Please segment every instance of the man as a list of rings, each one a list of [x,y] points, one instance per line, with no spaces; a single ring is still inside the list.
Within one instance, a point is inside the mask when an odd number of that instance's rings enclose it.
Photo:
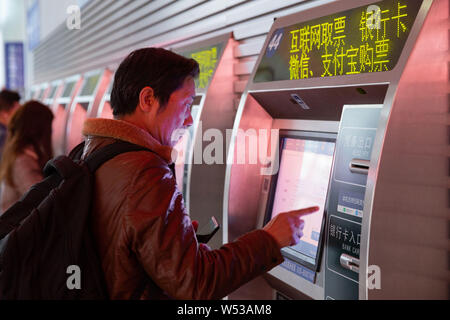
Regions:
[[[20,95],[16,92],[4,89],[0,93],[0,160],[1,158],[4,145],[6,140],[7,130],[7,126],[12,115],[17,109],[20,105],[19,103],[20,99]]]
[[[163,49],[147,48],[132,52],[121,64],[117,70],[111,95],[111,103],[115,120],[101,119],[90,119],[85,122],[83,133],[87,138],[83,157],[104,146],[119,140],[131,142],[147,148],[154,152],[141,151],[122,154],[104,164],[96,173],[96,190],[92,216],[93,231],[111,299],[168,299],[220,299],[250,280],[266,272],[283,261],[280,248],[297,243],[302,235],[303,222],[300,216],[317,211],[316,207],[278,215],[264,229],[251,232],[217,250],[211,250],[206,246],[199,246],[192,223],[184,207],[182,195],[177,187],[175,178],[170,168],[172,148],[176,142],[171,140],[174,131],[192,125],[193,121],[190,111],[195,95],[194,78],[198,75],[199,69],[197,62]]]

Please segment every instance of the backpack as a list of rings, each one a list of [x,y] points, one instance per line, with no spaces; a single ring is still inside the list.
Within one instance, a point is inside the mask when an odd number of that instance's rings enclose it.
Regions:
[[[80,160],[84,143],[77,146],[69,156],[61,156],[49,161],[44,168],[44,180],[31,187],[29,191],[0,217],[0,239],[4,239],[4,246],[0,255],[0,300],[106,300],[108,296],[100,261],[90,227],[90,214],[94,196],[95,172],[102,164],[120,154],[133,151],[151,150],[123,141],[119,141],[97,150],[84,160]],[[134,292],[132,299],[139,297],[140,292]]]

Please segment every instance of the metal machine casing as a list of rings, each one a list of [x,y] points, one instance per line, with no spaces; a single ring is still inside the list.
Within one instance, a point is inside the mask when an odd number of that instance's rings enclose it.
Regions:
[[[66,146],[66,132],[67,122],[71,106],[80,89],[83,79],[81,75],[75,75],[64,80],[58,88],[57,91],[52,99],[52,103],[51,108],[55,116],[53,123],[53,145],[54,153],[56,156],[65,154]]]
[[[82,128],[84,121],[88,118],[93,117],[97,114],[100,103],[107,89],[111,79],[111,73],[107,68],[102,70],[97,70],[86,73],[83,76],[83,80],[79,92],[71,104],[66,126],[65,137],[65,153],[68,153],[83,140],[82,135]]]
[[[251,128],[269,130],[295,130],[338,133],[345,104],[351,109],[357,105],[382,106],[371,152],[365,187],[363,216],[361,222],[359,274],[356,288],[351,295],[336,297],[345,299],[354,298],[364,299],[390,297],[445,297],[449,295],[444,289],[448,279],[442,267],[440,276],[425,276],[432,273],[422,266],[415,268],[407,265],[412,262],[406,256],[428,254],[418,246],[407,255],[399,252],[394,256],[390,246],[405,248],[408,246],[395,236],[396,241],[389,245],[383,238],[383,223],[391,220],[385,213],[384,205],[389,205],[391,217],[402,213],[408,206],[407,202],[402,202],[404,207],[398,207],[392,199],[396,197],[395,193],[387,194],[377,187],[392,189],[385,169],[412,172],[420,167],[418,162],[405,167],[391,158],[391,153],[400,158],[405,157],[392,149],[385,155],[385,146],[390,145],[389,141],[399,141],[388,133],[400,135],[400,131],[390,126],[390,118],[398,104],[406,106],[397,95],[400,88],[415,87],[411,84],[415,81],[420,82],[420,78],[407,78],[404,73],[415,68],[419,60],[413,63],[410,57],[418,56],[425,48],[421,43],[431,42],[435,54],[443,46],[444,28],[440,28],[442,37],[432,41],[431,25],[438,22],[437,15],[448,21],[448,3],[444,1],[425,1],[414,1],[413,7],[419,5],[418,12],[394,68],[390,71],[305,79],[254,82],[255,76],[263,58],[276,43],[277,32],[293,25],[361,7],[387,3],[387,1],[336,1],[329,3],[318,1],[315,7],[289,16],[277,19],[273,25],[241,101],[235,123],[228,160],[224,204],[224,216],[227,216],[230,240],[256,227],[261,228],[268,199],[267,184],[271,177],[258,174],[264,165],[235,165],[236,151],[239,146],[239,129],[245,131]],[[303,298],[324,299],[327,283],[325,257],[313,283],[280,266],[271,270],[265,278],[271,286],[291,298]],[[380,266],[382,276],[388,274],[391,280],[388,291],[378,288],[369,291],[368,277],[370,266]],[[447,202],[438,195],[433,196],[439,202],[440,213],[420,215],[417,221],[435,223],[438,217],[448,216]],[[442,247],[446,234],[440,233],[436,241],[427,243],[437,260],[444,259],[448,250]],[[409,270],[417,270],[424,275],[420,281],[401,284],[395,278],[413,277]],[[405,218],[391,228],[401,234],[414,227]],[[442,189],[442,181],[448,172],[433,173],[434,181],[428,183]],[[306,107],[295,109],[290,101],[294,95],[306,103]],[[438,293],[430,292],[432,282],[443,287]],[[442,155],[444,145],[426,149]],[[441,107],[440,112],[448,112],[440,99],[433,110]],[[441,99],[446,94],[440,85],[435,91]],[[415,101],[407,100],[412,111],[419,107]],[[411,179],[406,175],[395,175],[400,180],[396,183],[403,184],[400,179]],[[418,87],[414,92],[414,96],[425,97]],[[393,7],[398,6],[399,13],[403,3],[392,1]],[[423,137],[414,135],[411,141],[423,141]],[[411,287],[423,288],[423,291],[407,291]],[[421,112],[429,118],[434,117],[422,108]],[[433,261],[427,261],[427,267],[432,269]],[[267,290],[264,284],[254,290]],[[428,33],[419,35],[422,29],[429,29]],[[394,258],[400,258],[399,262],[392,264]],[[439,77],[440,83],[444,83],[444,77]],[[328,225],[324,236],[330,233]],[[436,258],[439,251],[442,258]],[[402,191],[396,186],[397,193]],[[422,203],[430,203],[430,199]]]

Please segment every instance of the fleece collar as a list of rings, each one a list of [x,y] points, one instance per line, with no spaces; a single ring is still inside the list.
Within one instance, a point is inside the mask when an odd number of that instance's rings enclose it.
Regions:
[[[145,147],[155,152],[170,164],[176,159],[176,150],[168,146],[160,145],[162,144],[146,131],[128,122],[120,120],[103,119],[97,118],[99,119],[87,119],[84,124],[83,130],[82,132],[84,136],[94,136],[111,138],[129,142],[135,144]]]

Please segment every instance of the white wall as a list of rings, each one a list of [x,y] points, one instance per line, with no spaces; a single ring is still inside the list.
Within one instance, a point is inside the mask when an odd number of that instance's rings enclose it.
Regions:
[[[3,37],[2,32],[0,32],[0,89],[2,89],[5,85],[5,66],[4,62],[5,62],[4,58],[4,54]]]
[[[26,31],[25,4],[24,0],[0,0],[0,88],[3,88],[5,84],[5,71],[4,48],[4,42],[24,42],[26,35]],[[26,56],[24,60],[26,65]]]
[[[78,5],[81,7],[90,0],[38,0],[39,4],[40,16],[40,29],[41,41],[47,38],[56,28],[62,24],[64,24],[68,16],[67,13],[67,8],[72,5]],[[35,0],[12,0],[15,1],[25,1],[27,11],[31,7]]]
[[[3,40],[6,42],[17,41],[23,41],[26,33],[25,24],[25,5],[23,0],[0,0],[0,23],[3,36]]]
[[[0,0],[0,88],[4,88],[5,81],[4,42],[24,42],[25,85],[28,90],[33,82],[33,53],[28,50],[26,26],[27,24],[27,13],[30,8],[34,4],[34,0]],[[40,18],[40,37],[41,41],[47,37],[51,36],[51,33],[59,26],[64,23],[67,17],[66,11],[68,6],[75,4],[82,6],[87,0],[38,0],[39,4]]]
[[[46,39],[55,29],[66,21],[67,17],[66,9],[71,5],[78,4],[78,0],[39,0],[39,3],[41,15],[41,21],[40,19],[41,27],[41,40]]]
[[[67,13],[67,8],[72,5],[78,5],[81,7],[91,0],[37,0],[39,7],[40,17],[39,21],[40,25],[40,42],[44,41],[46,38],[51,37],[51,35],[60,25],[64,24],[68,16]],[[28,90],[30,89],[34,79],[33,69],[33,52],[29,51],[27,45],[25,49],[26,55],[25,59],[26,63],[26,86]],[[25,20],[28,11],[34,3],[34,0],[9,0],[12,1],[24,2]]]

